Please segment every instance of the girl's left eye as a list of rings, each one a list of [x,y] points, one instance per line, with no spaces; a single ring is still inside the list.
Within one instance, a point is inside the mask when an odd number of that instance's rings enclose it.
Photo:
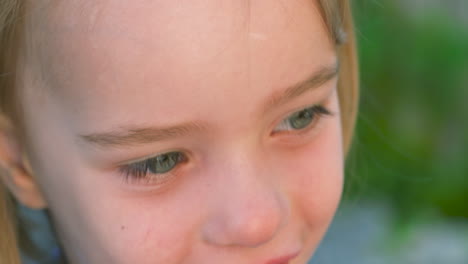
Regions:
[[[333,115],[328,109],[321,105],[315,105],[310,107],[303,109],[292,114],[281,122],[272,132],[275,133],[286,131],[299,131],[311,126],[317,122],[318,122],[321,117],[325,115]]]
[[[187,160],[186,156],[181,152],[170,152],[161,154],[152,158],[137,162],[125,165],[119,168],[120,173],[124,176],[126,181],[130,182],[135,181],[137,182],[142,181],[149,184],[153,183],[156,184],[164,182],[173,176],[171,172],[181,163]]]

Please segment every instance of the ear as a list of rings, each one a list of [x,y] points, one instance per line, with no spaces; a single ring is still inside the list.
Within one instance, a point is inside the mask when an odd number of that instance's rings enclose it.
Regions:
[[[11,124],[4,116],[0,115],[0,179],[19,202],[28,207],[34,209],[42,209],[47,206],[32,172],[31,167],[25,153],[21,151],[19,139],[12,133]]]

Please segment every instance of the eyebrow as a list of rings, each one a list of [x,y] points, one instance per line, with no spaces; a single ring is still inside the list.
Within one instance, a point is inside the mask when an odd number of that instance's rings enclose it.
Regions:
[[[285,103],[321,86],[325,83],[331,80],[337,76],[339,71],[339,64],[335,62],[335,65],[321,68],[317,71],[313,72],[306,80],[299,82],[283,91],[274,94],[269,98],[264,106],[264,112],[267,112],[269,110]]]
[[[198,122],[189,122],[167,127],[129,127],[117,130],[99,133],[94,133],[83,135],[79,135],[79,138],[92,145],[103,148],[108,148],[125,147],[167,140],[169,139],[186,136],[196,131],[201,131],[206,130],[206,126]]]
[[[207,130],[207,126],[199,122],[188,122],[166,127],[154,127],[150,126],[146,127],[123,127],[119,129],[105,132],[93,133],[82,135],[78,135],[80,139],[87,143],[100,148],[120,148],[145,144],[186,136],[198,131],[198,132]],[[339,69],[338,63],[335,65],[321,68],[320,70],[314,72],[305,80],[297,83],[280,92],[274,94],[268,98],[263,106],[263,111],[266,112],[302,95],[307,92],[319,87],[323,84],[337,76]]]

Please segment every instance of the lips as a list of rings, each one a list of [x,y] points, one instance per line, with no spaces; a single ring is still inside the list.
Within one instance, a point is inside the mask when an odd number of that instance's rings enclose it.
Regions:
[[[299,252],[292,254],[283,256],[281,257],[269,260],[263,264],[288,264],[290,260],[291,260],[296,257],[299,253]]]

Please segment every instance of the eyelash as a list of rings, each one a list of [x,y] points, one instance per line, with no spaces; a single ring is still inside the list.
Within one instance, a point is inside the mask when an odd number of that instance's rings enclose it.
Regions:
[[[188,159],[186,155],[181,152],[174,151],[165,153],[140,161],[121,166],[119,169],[120,174],[124,177],[125,182],[129,183],[144,184],[161,184],[167,181],[170,177],[165,174],[176,174],[177,169],[181,163],[185,163]],[[174,168],[165,173],[152,173],[150,171],[152,164],[150,163],[156,162],[158,158],[164,155],[170,155],[173,154],[177,154],[175,162]],[[151,176],[147,176],[150,174],[151,173]]]
[[[156,184],[156,185],[164,183],[174,176],[177,172],[181,164],[187,162],[188,158],[184,153],[176,151],[165,153],[140,161],[121,166],[119,172],[127,183],[144,184]],[[282,126],[288,127],[288,131],[284,132],[273,131],[272,135],[279,133],[286,133],[288,134],[296,132],[300,135],[307,133],[310,129],[314,128],[321,119],[325,116],[332,116],[333,114],[329,109],[322,105],[317,104],[304,108],[289,115],[285,118],[282,121],[276,128]],[[158,162],[165,155],[177,155],[175,160],[171,159],[172,162],[176,162],[173,167],[165,173],[150,173],[150,169],[154,162]],[[303,128],[299,129],[292,128],[289,119],[301,113],[308,113],[312,115],[313,120]],[[151,177],[147,174],[151,174]],[[310,112],[303,112],[308,111]]]

